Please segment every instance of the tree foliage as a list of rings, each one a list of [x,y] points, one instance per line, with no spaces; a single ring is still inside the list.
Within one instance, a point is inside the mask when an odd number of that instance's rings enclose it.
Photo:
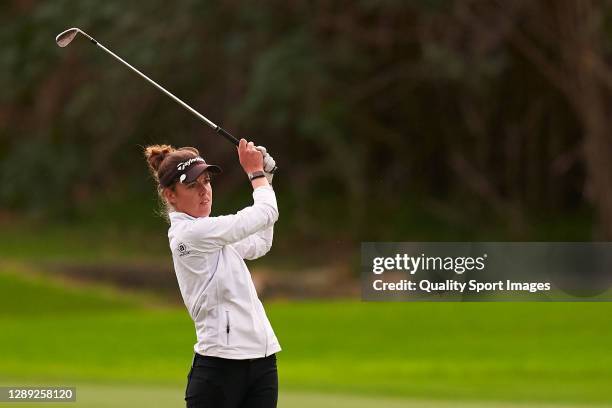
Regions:
[[[274,1],[256,5],[237,1],[206,2],[191,0],[131,4],[85,0],[45,2],[9,1],[4,7],[0,29],[0,87],[0,199],[4,208],[34,211],[77,205],[103,191],[123,186],[135,193],[152,193],[140,155],[141,146],[153,142],[198,146],[208,158],[229,168],[224,184],[227,190],[244,181],[235,163],[235,151],[159,92],[83,40],[63,50],[55,46],[53,37],[67,27],[77,25],[232,133],[266,145],[279,163],[278,192],[293,203],[295,231],[317,235],[327,207],[335,210],[336,228],[358,237],[387,238],[383,229],[402,217],[407,201],[415,200],[450,221],[483,223],[482,213],[493,213],[519,233],[527,227],[530,212],[569,212],[590,205],[599,217],[598,231],[605,237],[612,236],[612,181],[609,128],[612,74],[606,63],[611,54],[609,4],[584,0],[539,1],[352,1]]]

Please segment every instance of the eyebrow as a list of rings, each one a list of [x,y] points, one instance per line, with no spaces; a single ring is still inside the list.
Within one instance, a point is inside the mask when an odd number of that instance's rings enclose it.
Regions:
[[[212,180],[212,179],[211,175],[206,175],[204,178],[204,180],[208,181]],[[186,184],[186,185],[191,186],[197,183],[198,179],[195,180],[191,182]]]

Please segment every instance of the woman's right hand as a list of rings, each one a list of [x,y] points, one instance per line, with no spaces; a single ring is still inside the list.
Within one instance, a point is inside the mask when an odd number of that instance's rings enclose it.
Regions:
[[[239,161],[243,169],[248,174],[258,171],[263,171],[263,156],[261,152],[256,149],[253,142],[248,142],[244,139],[240,139],[238,149]]]

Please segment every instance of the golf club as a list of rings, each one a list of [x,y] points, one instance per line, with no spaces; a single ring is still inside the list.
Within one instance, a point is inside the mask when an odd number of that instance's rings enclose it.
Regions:
[[[239,140],[221,127],[215,124],[204,116],[191,107],[186,103],[168,91],[160,85],[148,77],[101,44],[92,37],[80,29],[72,27],[57,35],[56,40],[57,45],[62,48],[67,46],[73,41],[76,36],[80,33],[90,40],[91,42],[99,47],[146,80],[186,109],[221,135],[236,146],[239,144]],[[278,169],[275,167],[271,172],[272,174]]]

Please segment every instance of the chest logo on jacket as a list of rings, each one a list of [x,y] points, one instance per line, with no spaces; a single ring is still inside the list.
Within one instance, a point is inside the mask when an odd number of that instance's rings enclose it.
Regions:
[[[188,255],[190,252],[187,248],[187,246],[183,243],[179,243],[178,247],[177,248],[180,256]]]

